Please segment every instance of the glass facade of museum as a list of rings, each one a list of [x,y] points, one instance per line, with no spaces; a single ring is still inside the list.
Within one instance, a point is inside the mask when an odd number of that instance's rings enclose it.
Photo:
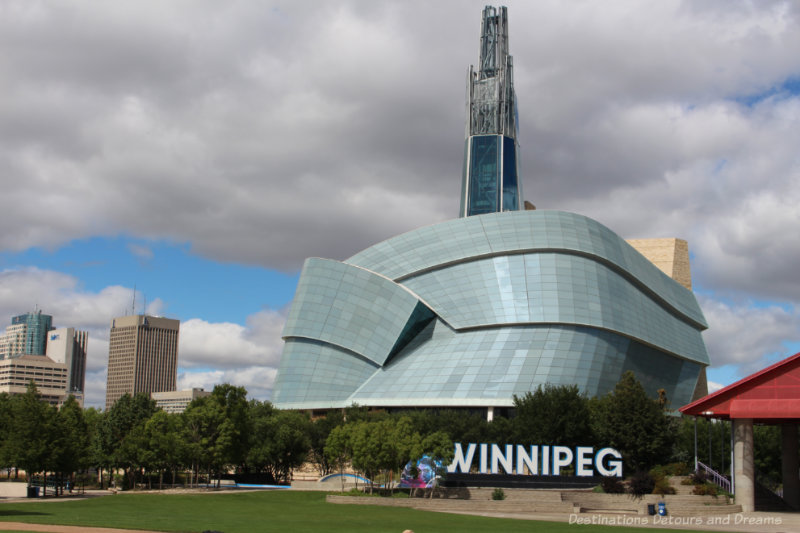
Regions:
[[[285,345],[272,400],[280,408],[323,409],[359,405],[382,407],[512,407],[514,398],[545,384],[576,384],[590,396],[609,392],[624,372],[631,369],[651,393],[663,388],[674,406],[690,402],[702,371],[710,362],[700,334],[707,326],[693,293],[666,275],[609,229],[584,216],[558,211],[513,211],[461,218],[412,231],[370,247],[343,262],[321,259],[307,259],[283,334]]]
[[[520,198],[517,174],[516,141],[512,138],[500,135],[481,135],[470,137],[467,141],[466,154],[467,164],[465,164],[462,188],[464,192],[464,216],[469,216],[520,209]]]

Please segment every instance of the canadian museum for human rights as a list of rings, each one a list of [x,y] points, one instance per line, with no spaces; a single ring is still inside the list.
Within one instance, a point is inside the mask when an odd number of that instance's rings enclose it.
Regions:
[[[684,405],[707,394],[705,370],[710,361],[700,332],[708,327],[692,290],[687,242],[675,238],[626,241],[599,222],[578,214],[554,210],[538,210],[523,200],[519,167],[517,114],[506,7],[487,7],[483,12],[479,67],[470,67],[467,84],[466,135],[459,218],[407,232],[372,246],[343,261],[310,257],[305,261],[283,333],[285,344],[273,392],[275,407],[318,412],[357,404],[374,408],[464,408],[484,410],[488,418],[512,406],[515,398],[546,384],[576,385],[589,397],[611,392],[625,371],[633,371],[650,395],[663,388],[673,405]]]

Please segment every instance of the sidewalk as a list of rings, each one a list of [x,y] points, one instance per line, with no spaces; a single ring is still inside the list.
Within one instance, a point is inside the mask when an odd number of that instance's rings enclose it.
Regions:
[[[468,514],[478,516],[531,520],[541,520],[573,524],[578,532],[582,525],[605,525],[615,527],[665,528],[704,531],[762,533],[783,533],[800,531],[800,513],[779,513],[757,512],[702,516],[661,517],[624,514],[587,513],[566,515],[558,513],[500,513],[482,512],[476,513],[462,512],[458,514]]]
[[[138,530],[122,529],[90,527],[80,526],[44,525],[13,522],[0,522],[0,530],[8,530],[31,531],[41,533],[135,533],[160,533],[162,532]]]

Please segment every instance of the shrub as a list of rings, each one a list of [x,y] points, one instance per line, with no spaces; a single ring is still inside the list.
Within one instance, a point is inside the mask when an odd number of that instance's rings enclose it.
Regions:
[[[664,466],[657,466],[652,468],[649,472],[652,478],[657,482],[665,478],[668,474]]]
[[[708,477],[705,471],[700,470],[691,474],[690,478],[692,484],[697,485],[705,485],[708,481]]]
[[[659,494],[663,496],[667,494],[675,494],[675,489],[670,485],[668,471],[667,467],[658,466],[651,469],[649,473],[654,482],[653,494]]]
[[[708,495],[716,497],[718,494],[718,488],[716,484],[710,483],[705,483],[701,485],[695,485],[693,490],[693,494],[698,495]]]
[[[493,501],[494,500],[504,500],[505,498],[505,494],[502,488],[495,488],[491,496]]]
[[[687,463],[683,462],[678,462],[674,463],[671,463],[663,467],[667,475],[678,476],[687,476],[690,472],[690,467]]]
[[[669,479],[666,477],[660,478],[662,479],[655,480],[654,488],[652,492],[654,494],[659,494],[663,496],[669,494],[675,494],[676,492],[674,487],[669,483]]]
[[[618,478],[614,477],[604,477],[600,485],[604,493],[613,494],[620,494],[625,493],[625,486],[623,482]]]
[[[635,496],[641,496],[652,493],[655,486],[655,482],[652,476],[647,471],[640,471],[632,476],[629,481],[629,493]]]

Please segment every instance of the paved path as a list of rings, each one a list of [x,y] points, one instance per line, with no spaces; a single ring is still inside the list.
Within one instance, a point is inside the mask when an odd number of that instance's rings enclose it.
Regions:
[[[772,513],[754,512],[715,516],[695,517],[644,517],[640,515],[606,514],[583,514],[566,516],[562,514],[539,514],[461,513],[491,517],[532,520],[542,520],[558,522],[568,522],[578,526],[588,524],[609,525],[615,527],[663,528],[742,533],[787,533],[800,531],[800,513]],[[161,533],[153,531],[76,526],[44,525],[13,522],[0,522],[0,530],[9,530],[30,531],[44,533],[134,533]]]
[[[636,515],[589,513],[566,515],[562,513],[502,513],[481,512],[477,513],[461,513],[481,516],[531,520],[542,520],[573,524],[577,526],[587,524],[600,524],[618,527],[635,526],[646,528],[664,528],[743,533],[792,533],[800,532],[800,513],[770,513],[760,512],[690,517],[657,517]],[[76,526],[46,525],[0,521],[0,531],[7,530],[30,531],[48,533],[134,533],[161,533],[152,531]],[[57,502],[71,500],[67,497],[47,499],[48,500],[0,497],[0,501],[34,502],[39,501]],[[92,496],[108,495],[109,491],[88,491],[82,499]],[[227,491],[213,491],[206,494],[223,494]],[[576,533],[581,529],[576,526]],[[197,491],[187,489],[186,492]]]
[[[557,513],[498,513],[482,512],[476,513],[462,512],[458,514],[468,514],[478,516],[532,520],[540,520],[575,524],[578,531],[580,525],[592,524],[619,527],[663,528],[708,531],[744,533],[800,533],[800,513],[776,513],[758,512],[700,516],[692,517],[648,516],[625,514],[586,513],[566,515]]]
[[[160,533],[162,532],[139,530],[77,526],[49,525],[33,524],[14,522],[0,522],[0,530],[7,530],[30,531],[42,533],[134,533]]]

